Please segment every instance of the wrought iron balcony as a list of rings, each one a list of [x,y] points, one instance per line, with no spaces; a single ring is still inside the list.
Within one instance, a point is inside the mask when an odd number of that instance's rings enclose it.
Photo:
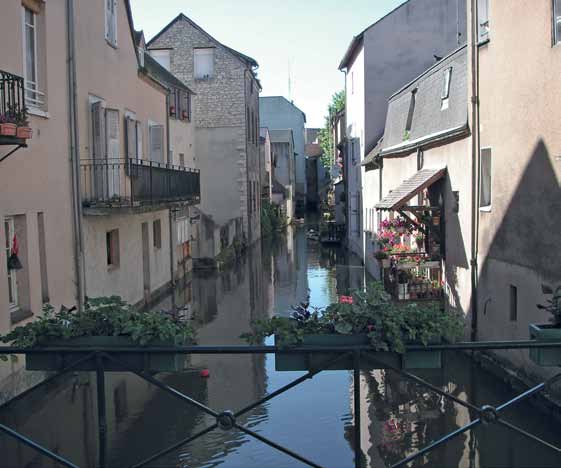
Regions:
[[[27,113],[25,101],[25,96],[24,79],[11,73],[0,70],[0,145],[12,145],[25,146],[26,139],[17,136],[16,129],[18,124],[23,122],[26,118]]]
[[[145,160],[131,159],[81,159],[81,190],[83,207],[92,214],[101,214],[118,210],[147,210],[177,204],[195,204],[200,202],[200,174],[198,170]]]

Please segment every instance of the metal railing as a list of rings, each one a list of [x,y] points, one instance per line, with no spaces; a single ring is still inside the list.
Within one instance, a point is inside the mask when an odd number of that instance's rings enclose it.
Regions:
[[[200,174],[198,170],[140,159],[109,159],[82,159],[80,163],[81,167],[81,184],[82,202],[84,207],[98,207],[112,208],[133,207],[181,202],[199,203],[200,199]]]
[[[250,429],[239,422],[239,418],[312,378],[321,372],[337,366],[341,361],[351,358],[353,378],[353,395],[355,468],[365,468],[365,457],[361,444],[361,394],[360,375],[363,368],[381,366],[473,412],[477,416],[467,424],[445,435],[394,464],[392,468],[403,467],[425,455],[460,435],[473,429],[482,424],[501,426],[559,454],[561,463],[561,448],[554,445],[509,422],[504,416],[505,410],[547,389],[555,382],[561,380],[561,373],[523,392],[498,406],[486,405],[479,406],[458,397],[405,370],[377,360],[376,351],[366,345],[329,347],[313,346],[286,348],[271,346],[188,346],[168,348],[156,347],[130,348],[88,348],[88,350],[65,347],[34,349],[7,347],[0,347],[0,354],[29,354],[59,353],[70,355],[78,353],[70,365],[19,395],[14,399],[0,406],[0,409],[42,387],[48,385],[62,375],[79,368],[88,362],[94,362],[97,379],[98,443],[98,467],[107,468],[107,422],[105,392],[105,375],[106,367],[121,369],[132,373],[181,401],[215,418],[215,422],[197,433],[183,438],[136,463],[130,468],[140,468],[196,440],[217,429],[226,431],[237,430],[299,461],[305,465],[317,468],[322,466],[305,456],[297,453]],[[187,355],[192,354],[223,354],[228,355],[306,353],[309,362],[316,363],[305,374],[254,402],[235,411],[217,411],[164,383],[149,373],[134,368],[116,356],[130,354],[169,354],[170,352]],[[468,342],[424,346],[420,345],[408,345],[407,351],[491,350],[545,348],[561,348],[561,342],[540,342],[533,340],[520,341]],[[0,431],[65,467],[78,468],[76,464],[4,424],[0,424]],[[309,357],[316,353],[334,355],[319,364]]]
[[[26,112],[26,107],[24,89],[24,79],[11,73],[0,70],[0,118],[2,115],[11,119],[15,119]]]

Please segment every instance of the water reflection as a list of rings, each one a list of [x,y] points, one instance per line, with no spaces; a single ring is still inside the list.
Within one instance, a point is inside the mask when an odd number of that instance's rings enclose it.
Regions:
[[[296,230],[285,237],[257,246],[231,271],[189,279],[157,308],[169,308],[173,304],[183,309],[197,327],[200,344],[241,344],[239,335],[249,329],[251,321],[276,314],[288,314],[290,306],[309,297],[312,306],[325,307],[339,295],[364,286],[368,279],[360,262],[339,249],[323,249],[318,243],[306,240],[304,230]],[[239,418],[238,422],[324,466],[339,468],[353,466],[354,448],[353,384],[350,372],[324,372]],[[364,456],[368,467],[386,467],[475,418],[476,414],[392,373],[364,368],[360,378],[362,402],[361,428]],[[120,468],[136,463],[162,448],[194,434],[215,422],[213,418],[161,391],[133,375],[114,373],[107,376],[109,431],[109,467]],[[0,413],[0,421],[53,448],[79,465],[87,468],[96,466],[97,442],[95,396],[95,376],[81,373],[63,378],[60,382],[11,405]],[[186,360],[190,371],[159,376],[168,384],[215,410],[237,410],[301,376],[302,372],[274,372],[274,356],[254,355],[193,355]],[[487,426],[457,437],[410,466],[475,468],[480,467],[561,467],[561,459],[531,442],[496,426]],[[303,466],[285,455],[235,430],[226,432],[217,430],[153,462],[150,467],[208,468],[217,466],[247,468]],[[499,404],[515,394],[499,381],[476,366],[462,354],[446,354],[446,369],[421,376],[461,398],[480,404]],[[510,421],[556,444],[561,444],[558,427],[526,403],[506,412]],[[0,468],[52,466],[30,450],[0,435]],[[202,379],[198,371],[202,368],[210,369],[210,378]]]

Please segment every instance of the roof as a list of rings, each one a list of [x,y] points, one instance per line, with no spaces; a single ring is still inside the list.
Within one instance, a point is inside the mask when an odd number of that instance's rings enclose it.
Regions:
[[[360,166],[374,166],[381,152],[383,141],[383,137],[381,137],[376,144],[372,149],[366,156],[362,162]],[[377,168],[375,167],[367,167],[366,171]]]
[[[462,46],[426,70],[422,74],[395,93],[389,98],[385,126],[381,157],[388,157],[409,154],[418,148],[439,145],[452,140],[462,138],[469,134],[468,117],[468,69],[467,46]],[[448,98],[443,98],[444,87],[448,74],[451,69]],[[412,117],[410,131],[404,131],[412,108]],[[414,92],[414,105],[412,103]]]
[[[196,94],[192,90],[174,75],[156,61],[147,51],[144,55],[144,67],[142,67],[151,78],[170,87],[182,89],[192,94]]]
[[[405,181],[399,186],[393,190],[383,199],[376,205],[376,209],[383,210],[398,210],[406,205],[409,200],[422,191],[443,177],[446,172],[446,167],[441,168],[428,169],[422,169]]]
[[[178,21],[181,20],[186,21],[206,36],[212,41],[221,46],[239,59],[246,64],[256,68],[259,66],[256,60],[248,56],[225,45],[217,40],[202,28],[184,14],[182,12],[171,21],[147,43],[147,47],[148,47]]]
[[[364,35],[368,30],[376,25],[392,14],[397,10],[407,4],[411,0],[407,0],[383,16],[363,30],[363,31],[356,36],[354,36],[345,53],[339,65],[338,69],[342,70],[347,67],[357,48],[361,45]]]
[[[311,157],[313,158],[321,156],[323,151],[322,150],[321,145],[317,144],[306,144],[305,147],[305,154],[307,157]]]
[[[290,129],[270,129],[269,132],[271,143],[293,143],[293,131]]]
[[[283,100],[287,103],[293,107],[303,115],[304,120],[305,124],[307,121],[306,114],[293,103],[293,101],[289,101],[286,97],[282,96],[259,96],[259,100],[265,100],[274,99]]]

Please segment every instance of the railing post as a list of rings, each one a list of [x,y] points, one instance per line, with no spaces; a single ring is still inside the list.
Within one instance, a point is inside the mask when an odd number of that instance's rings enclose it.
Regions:
[[[95,357],[96,363],[96,377],[97,383],[96,387],[97,395],[98,425],[99,461],[99,468],[106,468],[106,456],[107,434],[106,404],[105,399],[105,383],[103,361],[101,354],[97,353]]]
[[[134,181],[135,177],[134,171],[138,169],[134,167],[133,166],[134,160],[133,158],[129,158],[128,163],[129,172],[130,192],[130,203],[132,208],[134,205]]]
[[[355,451],[355,468],[362,468],[363,464],[362,463],[363,455],[361,445],[361,405],[360,382],[360,351],[355,349],[353,352],[353,359],[354,369],[353,373],[354,407],[354,426],[355,430],[354,435],[355,441],[354,445]]]

